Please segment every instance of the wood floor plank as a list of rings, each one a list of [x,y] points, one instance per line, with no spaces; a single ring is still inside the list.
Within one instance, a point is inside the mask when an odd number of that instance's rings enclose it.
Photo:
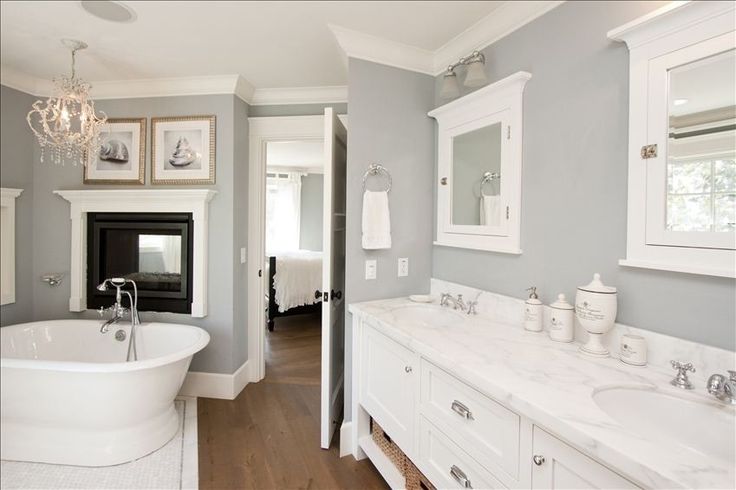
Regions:
[[[198,402],[199,464],[200,488],[204,490],[237,489],[270,490],[276,489],[387,489],[386,483],[368,460],[357,462],[350,456],[339,459],[337,437],[328,451],[320,449],[320,379],[321,327],[318,314],[277,318],[275,330],[266,334],[266,377],[262,382],[248,385],[234,401],[199,398]]]

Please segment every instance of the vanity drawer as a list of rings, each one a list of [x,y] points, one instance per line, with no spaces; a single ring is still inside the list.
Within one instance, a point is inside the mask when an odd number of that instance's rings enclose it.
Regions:
[[[449,488],[502,489],[506,488],[484,468],[459,446],[424,417],[420,419],[419,467],[436,487],[444,489]]]
[[[504,407],[423,358],[421,364],[420,410],[430,420],[439,426],[475,458],[496,474],[500,469],[513,479],[517,481],[519,470],[520,435],[520,417],[514,412]]]

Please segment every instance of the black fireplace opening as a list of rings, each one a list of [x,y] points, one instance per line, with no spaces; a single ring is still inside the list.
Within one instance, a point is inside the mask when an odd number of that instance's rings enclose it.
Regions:
[[[192,293],[192,274],[193,222],[191,213],[88,213],[87,254],[87,307],[96,309],[112,305],[115,300],[115,290],[99,291],[96,287],[107,278],[122,277],[135,281],[138,289],[138,311],[150,311],[184,313],[191,313]],[[126,289],[132,290],[132,286],[126,285]]]

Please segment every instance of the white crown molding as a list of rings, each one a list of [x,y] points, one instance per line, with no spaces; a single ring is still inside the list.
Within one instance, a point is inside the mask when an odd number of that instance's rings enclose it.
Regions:
[[[733,2],[691,1],[675,1],[606,33],[609,39],[626,43],[630,50],[644,44],[695,24],[705,22],[713,18],[735,10]],[[733,12],[730,18],[733,22]]]
[[[355,58],[426,74],[433,75],[433,52],[398,42],[389,40],[361,32],[330,24],[329,26],[336,38],[339,45],[348,58]]]
[[[204,95],[233,94],[249,104],[254,105],[317,104],[330,103],[347,103],[347,86],[304,87],[282,88],[263,88],[255,89],[249,81],[240,75],[212,76],[106,81],[90,82],[92,86],[91,93],[95,100],[157,97]],[[2,66],[0,70],[0,84],[38,97],[47,97],[53,93],[53,83],[49,80],[43,79],[26,74],[7,66]]]
[[[349,58],[356,58],[434,76],[441,74],[451,64],[474,50],[481,50],[565,2],[557,1],[507,1],[476,23],[436,50],[430,51],[334,25],[329,25],[345,55]]]
[[[441,47],[434,52],[433,61],[433,74],[438,75],[444,72],[448,66],[475,50],[483,49],[565,2],[564,1],[507,1]]]
[[[347,102],[348,86],[324,86],[322,87],[305,87],[283,88],[262,88],[256,89],[251,99],[250,105],[271,105],[304,104],[341,103]]]

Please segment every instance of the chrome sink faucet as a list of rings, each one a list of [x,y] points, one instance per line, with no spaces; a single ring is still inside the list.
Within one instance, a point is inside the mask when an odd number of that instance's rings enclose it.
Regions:
[[[477,301],[469,301],[465,304],[462,294],[458,294],[456,299],[453,295],[449,293],[441,293],[440,306],[447,306],[452,303],[453,309],[457,310],[459,309],[465,312],[469,315],[477,314],[476,309]]]
[[[672,367],[678,371],[675,378],[670,381],[670,384],[679,388],[684,389],[690,390],[694,388],[694,387],[688,378],[688,371],[692,372],[696,371],[692,363],[683,363],[679,361],[671,360],[670,362]]]
[[[736,404],[736,371],[728,370],[729,376],[728,378],[721,374],[714,374],[709,377],[707,384],[707,391],[719,400],[728,404]]]

